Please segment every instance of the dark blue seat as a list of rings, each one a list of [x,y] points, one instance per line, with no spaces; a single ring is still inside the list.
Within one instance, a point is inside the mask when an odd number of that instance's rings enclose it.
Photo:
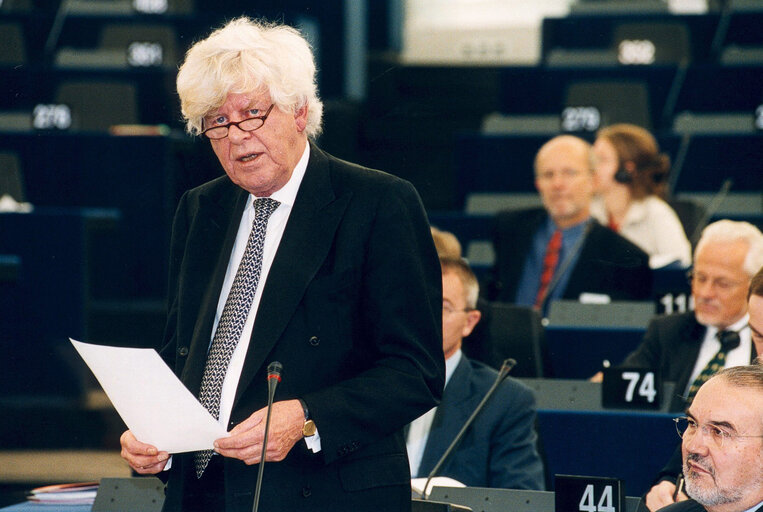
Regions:
[[[672,421],[674,414],[664,413],[613,411],[580,411],[539,409],[538,414],[538,431],[543,443],[547,474],[552,475],[558,474],[615,477],[624,479],[626,495],[631,496],[641,496],[650,488],[653,479],[673,452],[680,441]]]

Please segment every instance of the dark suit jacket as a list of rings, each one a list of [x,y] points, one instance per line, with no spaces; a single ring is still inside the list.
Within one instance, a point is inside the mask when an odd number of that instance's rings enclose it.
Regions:
[[[680,502],[664,507],[659,511],[663,512],[707,512],[704,506],[692,499],[691,499]],[[752,512],[763,512],[763,506],[759,506],[758,508]]]
[[[579,256],[563,294],[563,298],[577,300],[581,293],[588,292],[609,295],[612,300],[652,300],[652,274],[648,264],[648,254],[621,236],[596,222],[592,222]],[[494,234],[495,264],[493,271],[493,280],[489,294],[492,299],[507,302],[514,302],[522,271],[528,254],[532,247],[533,236],[548,219],[547,211],[541,207],[532,209],[502,211],[497,214]]]
[[[706,327],[698,323],[693,311],[657,317],[650,322],[641,344],[622,362],[622,366],[650,368],[657,369],[663,381],[672,381],[676,383],[675,394],[671,399],[670,411],[683,412],[686,406],[682,395],[688,384],[706,332]],[[655,483],[666,479],[675,482],[676,477],[682,470],[682,460],[680,443],[677,439],[677,448],[666,465],[658,474]],[[757,357],[754,344],[752,345],[750,362]]]
[[[469,486],[544,490],[544,473],[541,459],[536,449],[537,436],[534,427],[536,417],[534,396],[531,390],[515,379],[508,378],[501,385],[471,426],[460,443],[440,470],[437,476],[449,476]],[[496,371],[481,363],[462,357],[445,389],[442,400],[435,414],[419,470],[419,475],[426,475],[431,471],[494,382],[497,375]]]
[[[671,411],[682,412],[685,406],[682,396],[695,365],[706,330],[706,328],[697,322],[693,311],[670,315],[657,317],[650,322],[641,344],[623,361],[622,366],[650,368],[657,369],[663,381],[672,381],[676,383],[675,391],[677,396],[671,397]]]
[[[266,366],[272,361],[281,361],[285,373],[274,400],[303,398],[320,432],[322,451],[313,455],[300,440],[283,462],[266,464],[260,502],[262,510],[401,510],[410,507],[409,472],[402,427],[438,403],[444,383],[444,363],[441,344],[441,273],[428,225],[419,197],[409,183],[384,173],[340,161],[312,146],[308,166],[266,282],[233,406],[230,429],[267,403]],[[162,355],[193,394],[198,395],[220,291],[233,244],[248,194],[224,176],[190,191],[181,198],[173,226],[170,263],[169,314]],[[258,467],[225,458],[226,509],[250,511]],[[167,489],[166,510],[178,510],[185,478],[193,468],[191,453],[174,457]]]
[[[676,383],[675,389],[676,393],[671,402],[671,410],[681,412],[685,407],[684,400],[681,396],[689,383],[689,379],[698,357],[702,342],[707,328],[697,322],[693,311],[670,315],[657,317],[650,322],[645,335],[640,345],[623,361],[622,366],[653,368],[657,369],[663,381],[672,381]],[[754,360],[757,356],[753,343],[750,361]]]

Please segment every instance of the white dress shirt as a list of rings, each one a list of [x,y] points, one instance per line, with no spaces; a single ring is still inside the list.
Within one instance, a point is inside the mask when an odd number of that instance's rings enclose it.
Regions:
[[[437,407],[431,409],[426,413],[415,420],[410,424],[406,444],[412,478],[417,476],[428,438],[428,436]],[[459,363],[462,357],[462,353],[460,349],[445,361],[446,369],[445,386],[446,386]]]
[[[687,267],[691,265],[691,247],[681,223],[676,213],[665,201],[654,195],[649,195],[642,199],[634,200],[628,209],[618,232],[622,236],[641,248],[650,256],[649,262],[650,268],[658,268],[676,261],[680,262],[682,267]],[[592,201],[590,214],[603,225],[608,226],[609,220],[604,201],[599,196]]]
[[[260,277],[250,311],[242,331],[241,337],[232,355],[222,388],[218,422],[227,429],[237,389],[242,371],[259,305],[267,278],[295,201],[301,183],[305,173],[310,153],[310,146],[306,142],[304,151],[289,180],[282,188],[272,194],[270,198],[279,201],[280,205],[272,214],[268,221],[264,243]],[[255,217],[253,204],[256,197],[250,194],[244,210],[229,261],[219,299],[210,339],[210,346],[241,260],[244,254]],[[317,434],[305,439],[309,447],[314,451],[320,451],[320,438]]]
[[[733,324],[726,328],[726,330],[737,331],[740,337],[740,345],[726,353],[725,364],[726,368],[751,364],[750,358],[752,347],[751,334],[749,326],[749,314],[744,314],[746,315]],[[689,379],[683,396],[687,395],[690,387],[705,367],[713,358],[720,349],[721,345],[717,337],[718,328],[711,326],[707,326],[706,332],[692,373]]]

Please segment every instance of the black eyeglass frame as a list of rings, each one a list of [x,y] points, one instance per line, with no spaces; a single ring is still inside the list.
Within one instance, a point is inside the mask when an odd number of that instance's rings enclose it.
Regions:
[[[264,115],[247,118],[237,122],[230,122],[226,124],[203,129],[200,133],[200,135],[204,135],[211,140],[218,140],[226,138],[228,135],[230,126],[235,126],[241,130],[247,132],[255,131],[262,127],[276,104],[271,104]],[[213,137],[208,133],[214,130],[219,130],[221,129],[225,129],[225,135],[218,137]],[[248,123],[254,121],[260,121],[258,125],[253,128],[248,128],[245,126],[241,126],[245,123]]]

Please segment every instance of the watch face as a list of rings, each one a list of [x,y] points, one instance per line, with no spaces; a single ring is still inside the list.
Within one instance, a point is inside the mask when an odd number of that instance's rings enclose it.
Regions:
[[[302,432],[305,437],[309,437],[314,435],[316,432],[316,427],[315,423],[311,420],[307,420],[304,424],[303,427]]]

